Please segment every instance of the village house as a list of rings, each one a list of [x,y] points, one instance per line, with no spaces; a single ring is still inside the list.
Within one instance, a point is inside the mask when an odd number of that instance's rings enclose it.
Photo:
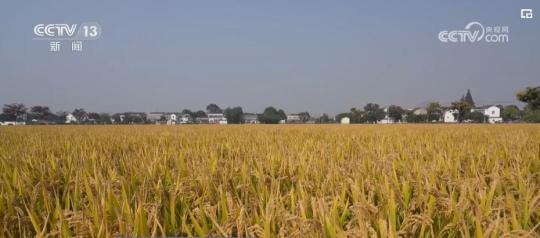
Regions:
[[[487,105],[489,106],[484,106],[471,109],[470,113],[471,112],[479,112],[483,114],[486,118],[487,122],[492,124],[495,123],[500,123],[504,122],[500,114],[500,108],[496,106],[492,105]],[[444,120],[442,120],[446,123],[456,123],[459,121],[458,120],[456,116],[458,112],[458,111],[454,109],[449,109],[451,110],[446,110],[444,113]]]
[[[23,115],[18,117],[14,117],[6,115],[0,114],[0,126],[22,125],[26,125],[25,121],[26,115]]]
[[[260,122],[258,120],[258,115],[254,113],[244,113],[244,123],[247,124],[259,124]]]
[[[297,123],[301,122],[301,116],[298,114],[287,114],[287,117],[286,122],[289,123]]]
[[[151,122],[155,122],[154,123],[159,121],[163,119],[162,116],[164,116],[164,113],[162,112],[149,112],[151,113],[147,113],[147,120]]]
[[[426,108],[418,107],[416,108],[415,108],[411,110],[413,114],[418,116],[422,115],[426,115],[426,117],[428,113]]]
[[[147,114],[147,120],[153,123],[158,124],[162,124],[173,125],[177,123],[177,117],[176,113],[170,112],[151,112]]]
[[[213,124],[227,124],[227,119],[225,118],[223,113],[209,113],[207,114],[208,118],[208,123]]]
[[[70,113],[71,114],[67,114],[65,117],[65,123],[68,124],[77,123],[77,119],[74,115]]]
[[[471,112],[480,112],[487,118],[487,122],[492,124],[495,123],[499,123],[503,122],[503,120],[500,114],[500,108],[496,106],[492,105],[487,105],[489,106],[484,106],[472,109],[471,108]]]
[[[196,124],[209,124],[209,120],[208,117],[196,117],[194,120]]]
[[[177,115],[174,113],[169,113],[164,115],[165,117],[165,121],[167,125],[175,125],[177,121]]]
[[[0,121],[0,126],[9,126],[22,125],[26,125],[26,123],[22,121]]]
[[[117,113],[113,114],[111,119],[113,123],[118,123],[122,124],[126,123],[130,124],[141,123],[145,123],[147,120],[147,114],[143,112],[126,112],[122,113]]]
[[[457,123],[458,121],[456,115],[458,112],[458,111],[454,109],[449,109],[451,110],[446,110],[444,113],[444,115],[443,119],[444,123]]]
[[[343,117],[342,119],[341,117],[340,123],[343,124],[350,124],[350,118],[348,117]]]
[[[177,120],[179,124],[188,124],[193,123],[191,116],[188,114],[183,114],[179,116]]]

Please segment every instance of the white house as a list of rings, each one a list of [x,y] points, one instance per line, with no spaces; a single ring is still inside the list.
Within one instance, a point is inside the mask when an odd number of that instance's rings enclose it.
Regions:
[[[427,114],[427,110],[426,108],[418,107],[419,108],[415,108],[411,110],[414,115],[427,115],[428,113]]]
[[[178,117],[176,113],[170,112],[151,112],[147,114],[146,118],[147,120],[155,123],[156,124],[162,124],[173,125],[177,123],[177,121]]]
[[[225,118],[223,113],[208,113],[208,123],[213,124],[227,124],[227,119]]]
[[[258,115],[254,113],[244,113],[244,123],[247,124],[259,124],[260,122],[258,120]]]
[[[471,112],[478,112],[482,113],[486,118],[487,116],[487,122],[492,123],[500,123],[504,121],[501,117],[500,112],[500,108],[496,106],[482,106],[484,107],[480,107],[471,109]],[[447,123],[456,123],[458,119],[454,116],[459,112],[457,110],[453,109],[445,111],[444,116],[444,122]]]
[[[343,124],[350,124],[350,118],[348,117],[343,117],[342,119],[341,117],[340,123]]]
[[[165,118],[167,126],[168,125],[172,125],[176,124],[177,120],[177,115],[173,113],[167,113],[169,114],[165,114]]]
[[[22,121],[0,121],[0,126],[9,126],[22,125],[26,125],[26,122]]]
[[[457,115],[458,111],[454,109],[449,109],[451,110],[446,110],[444,113],[444,117],[443,119],[444,123],[457,123],[458,121],[455,115],[456,113]]]
[[[149,112],[151,113],[147,113],[147,117],[146,117],[148,121],[154,122],[157,123],[161,120],[165,113],[161,112]]]
[[[301,120],[300,115],[298,114],[288,114],[286,115],[287,117],[286,121],[287,123],[291,123],[300,122]]]
[[[67,124],[76,123],[77,121],[77,119],[73,114],[69,113],[71,114],[67,114],[65,118],[65,123]]]
[[[491,123],[491,124],[495,123],[499,123],[503,122],[503,120],[500,114],[500,108],[496,106],[490,105],[492,106],[485,106],[477,108],[471,109],[471,112],[480,112],[486,116],[487,118],[487,122]]]
[[[177,120],[179,124],[188,124],[192,122],[191,117],[189,114],[182,114],[179,118],[178,116],[178,120]]]

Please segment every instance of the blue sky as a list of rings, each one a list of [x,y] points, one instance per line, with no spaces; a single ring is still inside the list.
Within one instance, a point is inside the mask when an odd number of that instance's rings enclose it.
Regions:
[[[202,1],[3,1],[0,5],[0,87],[0,103],[21,102],[30,105],[42,104],[51,106],[55,110],[71,110],[76,107],[98,112],[131,111],[178,111],[184,108],[201,109],[211,102],[223,106],[243,106],[245,111],[259,112],[270,104],[290,112],[309,111],[313,114],[342,112],[374,101],[382,105],[397,104],[407,107],[420,106],[431,100],[448,103],[459,98],[469,87],[478,103],[516,103],[515,92],[525,86],[540,85],[540,25],[537,17],[529,20],[520,19],[520,8],[531,8],[540,15],[540,2],[531,0],[431,1]],[[71,52],[69,42],[64,43],[62,52],[49,52],[49,42],[33,40],[33,27],[40,23],[61,23],[78,24],[90,21],[99,22],[104,32],[99,40],[84,42],[84,52]],[[472,21],[478,21],[487,26],[508,26],[510,42],[493,44],[485,43],[443,44],[436,37],[441,30],[459,30]]]

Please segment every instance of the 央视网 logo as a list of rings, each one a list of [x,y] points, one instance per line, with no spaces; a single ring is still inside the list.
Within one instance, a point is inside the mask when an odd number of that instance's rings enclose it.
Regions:
[[[474,21],[469,23],[465,26],[463,30],[453,30],[449,31],[445,30],[439,32],[438,37],[439,40],[444,43],[470,43],[481,42],[481,41],[489,43],[504,43],[509,41],[509,26],[491,26],[485,27],[479,22]]]

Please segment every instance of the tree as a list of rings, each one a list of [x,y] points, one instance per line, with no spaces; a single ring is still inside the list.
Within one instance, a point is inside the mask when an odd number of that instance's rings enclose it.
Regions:
[[[395,122],[402,121],[403,117],[403,113],[405,113],[405,110],[399,106],[395,105],[392,105],[388,107],[388,117],[392,119]]]
[[[540,110],[540,86],[536,87],[528,87],[524,90],[518,92],[516,96],[518,100],[528,104],[526,109],[533,110]]]
[[[486,117],[482,112],[474,111],[475,112],[466,113],[465,115],[465,119],[477,123],[484,123],[486,121]]]
[[[300,121],[304,123],[310,120],[311,117],[310,116],[309,112],[301,112],[297,115],[299,115]]]
[[[188,109],[184,109],[180,112],[183,114],[187,114],[192,115],[194,114],[193,111],[192,111]]]
[[[430,122],[433,121],[440,121],[441,117],[442,117],[443,111],[442,106],[437,102],[430,102],[426,110],[427,112],[427,117]]]
[[[508,105],[504,107],[501,114],[504,121],[507,122],[514,121],[520,119],[520,115],[521,113],[519,108],[515,105]]]
[[[195,118],[195,112],[192,111],[188,109],[183,109],[181,113],[184,115],[186,114],[189,115],[190,118]]]
[[[111,124],[112,122],[112,116],[107,113],[102,113],[90,112],[87,117],[88,119],[93,121],[94,123],[101,124]],[[116,116],[115,120],[120,118]]]
[[[354,107],[353,106],[350,110],[350,112],[347,117],[351,118],[350,119],[350,123],[361,123],[365,122],[364,113],[360,110]],[[341,119],[340,117],[340,119],[339,122]]]
[[[536,123],[540,123],[540,110],[526,110],[523,116],[523,120],[527,122]]]
[[[470,113],[472,107],[471,106],[471,105],[464,100],[459,100],[461,101],[452,102],[450,108],[456,110],[457,112],[455,116],[460,123],[464,121],[465,119],[466,114]]]
[[[207,117],[207,115],[204,111],[200,110],[194,113],[194,117],[192,118],[203,118]]]
[[[120,114],[115,114],[111,117],[114,119],[115,123],[124,124],[143,124],[148,122],[147,117],[145,113],[131,112],[128,112]]]
[[[91,120],[95,123],[99,123],[101,119],[101,115],[99,113],[93,112],[88,113],[88,116],[87,116],[89,120]]]
[[[60,111],[56,112],[56,113],[54,117],[56,118],[56,123],[63,124],[66,122],[66,116],[70,113],[66,111]]]
[[[419,114],[419,115],[414,114],[414,111],[410,110],[412,111],[407,111],[406,121],[410,123],[424,123],[427,121],[428,117],[428,115]]]
[[[463,101],[467,102],[471,107],[475,107],[475,104],[473,98],[471,94],[470,89],[468,89],[466,94],[464,98],[463,97]]]
[[[373,103],[368,103],[364,108],[365,113],[362,117],[362,121],[365,122],[371,123],[375,123],[380,120],[382,120],[385,116],[384,110],[377,104]]]
[[[78,120],[76,121],[80,123],[85,122],[88,116],[87,112],[82,108],[77,108],[72,112],[73,116]]]
[[[98,123],[103,124],[110,124],[112,123],[112,119],[111,115],[110,115],[107,113],[101,113],[100,112],[99,117]]]
[[[213,104],[209,104],[206,108],[207,112],[210,113],[223,113],[223,111],[218,105],[211,103]]]
[[[243,111],[241,107],[238,107],[230,108],[229,107],[225,109],[224,114],[227,120],[227,123],[232,124],[239,124],[244,122],[244,115]]]
[[[276,124],[280,122],[282,120],[286,119],[286,114],[284,118],[284,111],[280,109],[279,111],[275,108],[271,106],[266,108],[265,108],[264,112],[258,116],[258,120],[262,123],[269,124]]]
[[[47,120],[50,116],[52,114],[50,108],[46,106],[32,106],[30,110],[32,117],[32,118],[40,120]]]
[[[330,123],[330,119],[328,115],[329,114],[323,113],[323,115],[322,116],[318,118],[317,123],[324,124]]]
[[[285,120],[287,119],[287,115],[284,110],[280,109],[278,111],[279,116],[281,120]]]
[[[26,120],[25,116],[28,110],[24,104],[17,103],[14,103],[10,104],[6,104],[4,105],[2,110],[7,120]]]
[[[523,114],[523,120],[527,122],[540,122],[540,86],[536,87],[528,87],[524,90],[518,92],[516,96],[518,100],[528,104],[524,109]]]

